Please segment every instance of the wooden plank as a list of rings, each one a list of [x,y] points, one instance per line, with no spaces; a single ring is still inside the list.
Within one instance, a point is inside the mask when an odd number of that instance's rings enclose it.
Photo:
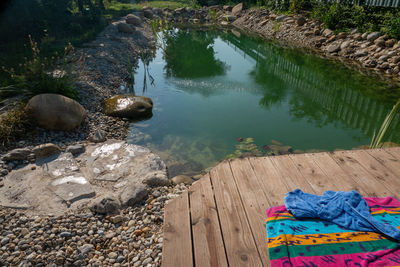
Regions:
[[[184,192],[178,197],[167,204],[164,213],[164,224],[163,249],[162,266],[166,267],[187,266],[189,267],[193,265],[192,242],[190,224],[189,205],[188,192]]]
[[[322,171],[319,166],[315,163],[311,157],[307,156],[307,154],[300,154],[296,155],[291,155],[289,156],[305,179],[308,181],[316,193],[322,195],[326,190],[330,190],[337,191],[336,185],[333,180],[326,176]]]
[[[396,193],[400,192],[400,181],[399,177],[400,167],[400,162],[396,167],[398,168],[388,168],[383,161],[382,163],[368,153],[364,150],[360,150],[353,152],[349,151],[350,154],[369,172],[379,181],[385,185],[392,193]],[[390,158],[391,155],[389,155],[383,150],[383,155],[377,156],[381,159]],[[370,152],[374,155],[374,150]]]
[[[222,266],[220,267],[228,266],[225,251],[220,225],[212,188],[209,175],[205,175],[195,184],[190,187],[189,191],[193,240],[194,252],[195,266]]]
[[[284,155],[280,156],[271,157],[271,160],[280,174],[282,179],[284,179],[290,192],[291,191],[299,188],[303,191],[309,193],[315,193],[315,192],[310,185],[304,178],[298,170],[288,155]]]
[[[262,262],[250,229],[240,198],[236,185],[231,182],[232,174],[229,163],[225,161],[221,163],[211,171],[211,179],[216,201],[216,205],[218,210],[226,251],[228,258],[228,264],[231,266],[262,266]]]
[[[360,165],[357,160],[353,158],[350,154],[345,151],[339,151],[337,152],[333,152],[329,153],[332,157],[342,168],[346,172],[353,177],[353,179],[357,181],[358,184],[362,185],[365,190],[367,194],[363,196],[374,197],[378,197],[389,196],[393,194],[381,183]]]
[[[269,264],[269,259],[267,253],[268,249],[267,245],[266,222],[266,209],[270,207],[270,205],[263,191],[248,159],[237,159],[230,162],[231,169],[233,174],[234,182],[232,179],[232,182],[236,183],[248,219],[257,247],[259,253],[264,266]]]
[[[285,194],[289,191],[281,176],[276,169],[269,157],[263,157],[261,158],[250,158],[249,160],[259,181],[261,186],[270,202],[271,206],[276,206],[284,204],[284,200]]]
[[[354,190],[359,192],[360,194],[365,195],[367,194],[367,191],[360,185],[348,174],[338,165],[334,159],[329,156],[327,152],[322,152],[324,153],[319,153],[309,154],[325,174],[333,180],[336,185],[337,189],[343,191],[349,191]]]

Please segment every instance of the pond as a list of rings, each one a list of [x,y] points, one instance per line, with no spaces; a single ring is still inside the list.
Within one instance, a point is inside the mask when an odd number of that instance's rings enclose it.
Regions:
[[[338,63],[296,50],[281,47],[273,43],[235,31],[227,31],[184,29],[174,29],[158,34],[158,45],[153,55],[145,55],[134,75],[136,95],[143,95],[152,98],[154,103],[153,115],[148,121],[131,122],[128,139],[130,143],[145,145],[160,155],[167,164],[171,176],[179,174],[196,174],[223,159],[253,155],[257,156],[307,152],[323,150],[350,149],[370,144],[373,133],[377,131],[399,95],[398,90],[377,78],[361,74]],[[400,142],[399,117],[388,132],[388,141]]]

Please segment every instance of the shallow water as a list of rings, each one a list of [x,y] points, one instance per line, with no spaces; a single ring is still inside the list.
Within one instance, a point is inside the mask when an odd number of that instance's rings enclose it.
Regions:
[[[155,52],[154,58],[148,55],[139,65],[135,75],[135,94],[151,97],[154,103],[153,117],[146,121],[131,123],[128,142],[145,145],[160,155],[166,162],[169,167],[170,175],[185,173],[195,173],[212,165],[224,158],[248,155],[278,154],[286,151],[295,152],[319,150],[351,149],[370,143],[373,133],[377,131],[399,95],[397,91],[375,77],[367,77],[340,64],[295,50],[286,49],[260,39],[235,32],[188,30],[175,30],[159,35],[159,47]],[[387,141],[400,142],[398,116],[388,135]]]

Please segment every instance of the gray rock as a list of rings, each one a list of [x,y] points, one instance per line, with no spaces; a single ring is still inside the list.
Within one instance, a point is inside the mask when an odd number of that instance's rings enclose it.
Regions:
[[[123,23],[118,23],[117,26],[117,28],[119,32],[131,34],[134,33],[134,28],[131,24]]]
[[[131,184],[126,187],[122,192],[120,196],[122,206],[133,206],[138,203],[146,197],[148,191],[145,185],[141,184]]]
[[[28,156],[31,152],[31,150],[27,148],[17,148],[19,149],[15,149],[9,152],[5,155],[3,156],[2,160],[5,161],[25,160],[26,160]]]
[[[193,183],[194,181],[191,177],[184,175],[179,175],[174,177],[170,180],[175,184],[180,184],[182,183],[187,184],[189,185]]]
[[[10,240],[10,238],[6,237],[5,236],[2,240],[1,238],[0,245],[3,246],[9,242]]]
[[[229,5],[224,5],[223,8],[223,10],[230,12],[232,11],[233,7]]]
[[[363,40],[366,40],[368,36],[368,33],[366,32],[362,34],[361,37]]]
[[[146,18],[151,19],[153,19],[154,15],[152,11],[149,9],[145,9],[141,12],[143,12],[143,16]]]
[[[236,5],[232,8],[232,14],[236,16],[238,14],[243,10],[243,3],[240,3]]]
[[[151,262],[153,260],[151,259],[153,258],[149,257],[147,258],[142,262],[143,266],[145,266]]]
[[[116,262],[121,263],[125,260],[125,257],[121,255],[122,256],[118,256],[116,260]]]
[[[71,232],[62,232],[58,235],[61,237],[66,237],[67,238],[72,236]]]
[[[98,129],[94,131],[89,137],[89,139],[91,142],[98,143],[106,141],[106,132],[100,129]]]
[[[85,152],[85,148],[84,145],[80,144],[76,144],[78,145],[72,145],[67,147],[66,152],[68,152],[72,154],[74,156],[76,156],[80,154]]]
[[[146,177],[143,181],[143,183],[148,185],[151,186],[166,186],[170,184],[170,180],[168,179],[166,175],[163,171],[159,171],[159,172],[150,173],[150,174],[146,176]]]
[[[278,22],[281,22],[285,20],[288,16],[286,15],[281,15],[275,18],[277,19],[274,19]]]
[[[306,23],[306,19],[302,16],[301,16],[297,18],[296,22],[298,26],[302,26]]]
[[[144,118],[152,116],[153,103],[151,99],[146,97],[140,96],[121,95],[117,95],[110,98],[105,101],[103,107],[103,111],[106,115],[110,116],[127,118],[138,119]]]
[[[331,44],[327,47],[327,51],[330,53],[332,53],[340,51],[341,47],[340,49],[341,45],[337,43],[335,44]]]
[[[394,56],[392,59],[393,63],[396,64],[400,62],[400,56]]]
[[[108,255],[108,258],[112,259],[116,259],[118,256],[118,254],[114,252],[110,252]]]
[[[375,45],[382,48],[385,47],[385,40],[380,38],[379,38],[375,40],[374,43]]]
[[[368,34],[366,38],[367,40],[372,42],[373,41],[377,39],[379,36],[380,38],[380,33],[378,32],[373,32],[369,34]]]
[[[77,101],[61,95],[53,94],[39,94],[30,99],[26,107],[27,113],[38,126],[50,130],[63,130],[65,131],[72,130],[79,126],[84,120],[86,116],[86,111]]]
[[[355,52],[355,56],[358,57],[362,57],[368,55],[368,52],[364,50],[358,50]]]
[[[350,46],[351,42],[351,40],[347,40],[345,41],[340,45],[340,49],[342,50]]]
[[[102,198],[94,201],[90,208],[92,212],[100,214],[109,215],[118,213],[120,209],[120,205],[119,201],[115,198],[111,196],[102,197]]]
[[[52,155],[61,153],[61,151],[60,147],[56,145],[51,143],[49,143],[45,144],[39,145],[33,148],[32,151],[35,154],[36,158],[40,158],[47,157]]]
[[[89,253],[93,250],[94,246],[91,244],[86,244],[80,247],[79,248],[80,253],[84,255],[85,255]]]
[[[323,36],[327,37],[331,37],[334,33],[333,31],[329,29],[325,29],[322,33]]]
[[[141,19],[139,17],[132,14],[128,14],[126,18],[126,23],[129,24],[136,26],[140,25],[141,23]]]

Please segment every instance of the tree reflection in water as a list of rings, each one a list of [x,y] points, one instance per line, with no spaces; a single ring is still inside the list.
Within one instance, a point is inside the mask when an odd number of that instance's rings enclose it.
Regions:
[[[167,76],[171,76],[179,78],[193,78],[210,77],[224,74],[226,70],[226,64],[215,58],[215,54],[213,46],[214,40],[218,35],[212,31],[201,31],[179,30],[170,30],[163,36],[165,45],[164,56],[166,63],[165,67]]]

